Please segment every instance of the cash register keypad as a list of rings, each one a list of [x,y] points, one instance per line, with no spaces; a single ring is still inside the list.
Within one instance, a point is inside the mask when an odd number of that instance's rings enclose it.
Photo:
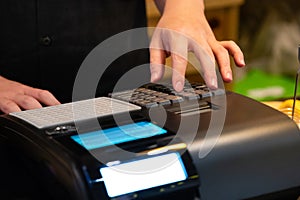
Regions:
[[[170,104],[177,103],[187,100],[194,100],[208,98],[217,95],[225,94],[225,91],[222,89],[213,90],[209,90],[207,86],[203,84],[195,83],[196,84],[185,85],[182,92],[176,92],[173,88],[171,84],[166,85],[156,84],[148,84],[142,87],[138,88],[134,90],[128,90],[114,93],[110,94],[111,97],[132,103],[147,108],[160,105],[166,105]]]

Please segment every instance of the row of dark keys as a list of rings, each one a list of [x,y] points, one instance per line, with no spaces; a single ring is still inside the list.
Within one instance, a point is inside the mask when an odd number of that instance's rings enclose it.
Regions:
[[[148,84],[142,87],[138,88],[134,90],[128,90],[111,94],[111,97],[114,98],[133,103],[134,104],[142,106],[147,108],[160,105],[166,105],[170,104],[177,103],[187,100],[194,100],[207,98],[211,97],[215,95],[220,95],[225,94],[225,90],[221,89],[213,90],[209,90],[206,85],[197,83],[192,84],[186,84],[182,92],[176,92],[173,88],[171,84],[161,85],[163,84]]]

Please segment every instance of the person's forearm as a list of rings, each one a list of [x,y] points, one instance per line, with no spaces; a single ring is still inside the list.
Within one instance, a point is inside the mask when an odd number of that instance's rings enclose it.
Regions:
[[[162,15],[165,12],[173,12],[175,15],[179,10],[184,11],[191,12],[196,9],[197,11],[197,12],[202,13],[198,11],[205,11],[204,10],[204,0],[154,0],[156,5]]]

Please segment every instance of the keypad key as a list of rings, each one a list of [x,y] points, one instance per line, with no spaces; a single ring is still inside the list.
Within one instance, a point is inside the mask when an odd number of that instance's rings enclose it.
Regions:
[[[161,105],[167,105],[172,103],[167,99],[161,98],[158,97],[158,98],[152,100],[154,101]]]
[[[157,106],[159,105],[155,102],[147,100],[140,100],[133,102],[141,106],[148,108]]]
[[[180,92],[176,94],[178,95],[189,100],[194,100],[199,99],[199,95],[195,94],[196,93],[186,92]]]
[[[171,103],[179,103],[185,100],[181,97],[172,95],[169,95],[165,97],[167,99],[171,101]]]
[[[196,90],[195,93],[198,94],[201,99],[211,97],[212,96],[212,92],[208,91],[209,92],[202,90]]]
[[[217,96],[220,95],[224,95],[225,94],[225,90],[223,89],[215,89],[217,90],[212,90],[213,95]]]

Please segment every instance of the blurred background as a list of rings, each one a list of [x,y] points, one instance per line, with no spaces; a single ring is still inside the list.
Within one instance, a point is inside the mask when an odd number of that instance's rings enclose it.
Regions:
[[[235,67],[232,61],[232,68],[234,72],[234,79],[233,83],[225,85],[227,89],[250,97],[262,101],[282,100],[293,97],[294,87],[297,72],[299,67],[298,58],[298,47],[300,43],[300,7],[299,0],[205,0],[206,12],[206,16],[218,40],[233,40],[240,46],[244,53],[246,64],[246,68],[239,68]],[[146,0],[149,26],[155,26],[158,20],[160,15],[155,6],[153,0]],[[200,81],[196,70],[189,66],[187,72],[187,78],[192,81]]]

